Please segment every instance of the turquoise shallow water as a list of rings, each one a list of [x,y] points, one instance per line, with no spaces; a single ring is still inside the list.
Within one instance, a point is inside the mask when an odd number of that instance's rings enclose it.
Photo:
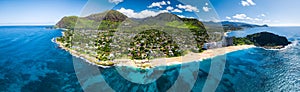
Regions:
[[[138,70],[132,68],[126,67],[99,68],[84,62],[84,60],[72,56],[67,52],[59,48],[51,39],[61,35],[61,30],[53,30],[45,29],[45,26],[1,26],[0,31],[0,91],[7,91],[11,92],[20,91],[51,92],[64,91],[72,92],[73,91],[121,91],[169,91],[186,91],[188,88],[195,92],[202,91],[208,77],[211,63],[211,59],[203,61],[165,67],[161,67],[146,71]],[[300,43],[296,40],[300,40],[300,27],[273,27],[269,28],[256,28],[243,31],[229,33],[229,36],[242,36],[261,31],[267,31],[288,37],[294,44],[282,50],[266,50],[259,48],[253,48],[226,54],[226,62],[223,76],[216,90],[220,92],[226,91],[229,92],[236,91],[240,92],[287,91],[300,91]],[[218,66],[211,66],[214,68],[221,68]]]
[[[61,30],[47,30],[42,26],[22,26],[18,27],[14,26],[8,27],[0,27],[0,63],[0,91],[8,91],[12,92],[17,91],[38,91],[42,92],[44,91],[53,92],[61,90],[62,91],[77,90],[81,89],[74,72],[72,60],[72,56],[67,52],[63,50],[59,49],[55,43],[51,42],[51,39],[61,35]]]

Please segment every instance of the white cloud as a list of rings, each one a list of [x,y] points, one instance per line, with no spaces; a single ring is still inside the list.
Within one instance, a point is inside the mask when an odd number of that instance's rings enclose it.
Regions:
[[[262,19],[248,17],[246,14],[237,14],[231,17],[234,19],[243,20],[256,21],[260,21]],[[228,19],[228,18],[227,17],[227,19]]]
[[[255,18],[248,17],[246,14],[237,14],[233,16],[232,17],[232,18],[240,20],[244,20],[253,21],[263,21],[263,19]],[[226,18],[228,19],[227,16]]]
[[[152,16],[155,16],[161,13],[164,13],[169,12],[167,10],[163,10],[159,11],[155,12],[157,11],[145,10],[144,10],[140,12],[135,12],[134,10],[130,9],[121,8],[121,9],[116,10],[124,14],[130,18],[144,18]]]
[[[255,18],[252,20],[258,21],[262,21],[262,19],[256,18]]]
[[[182,13],[182,10],[176,9],[175,9],[170,12],[175,12]]]
[[[194,17],[187,17],[185,18],[196,19],[195,17]]]
[[[162,8],[162,5],[166,5],[168,4],[164,1],[160,2],[154,2],[149,6],[147,7],[150,8],[157,7]]]
[[[250,6],[250,4],[247,4],[249,3],[245,1],[241,1],[242,6]]]
[[[206,3],[204,4],[207,6],[210,4]]]
[[[176,15],[181,18],[185,18],[185,16],[183,15]]]
[[[180,9],[184,9],[186,11],[191,12],[195,11],[193,12],[199,12],[199,9],[196,7],[189,5],[184,5],[180,4],[175,6],[178,7]]]
[[[209,4],[207,3],[204,4],[206,5],[202,7],[204,8],[202,8],[204,12],[209,12],[211,8],[208,7]]]
[[[165,9],[168,10],[173,10],[174,8],[170,6],[169,6]]]
[[[211,8],[205,7],[203,7],[203,11],[208,12],[209,12]]]
[[[109,0],[110,3],[114,3],[117,4],[124,1],[122,0]]]
[[[250,17],[246,17],[246,20],[252,20],[254,19]]]
[[[168,2],[166,3],[170,5],[172,3],[170,1],[166,1]]]
[[[183,18],[196,18],[194,17],[189,17],[182,15],[177,15],[178,17]]]
[[[273,22],[272,21],[267,19],[261,18],[259,17],[264,16],[262,14],[256,17],[249,17],[245,14],[237,14],[231,17],[226,16],[226,18],[228,21],[237,22],[243,22],[257,24],[265,24]]]
[[[231,20],[231,17],[226,16],[226,19]]]
[[[257,4],[252,1],[254,0],[242,0],[241,2],[242,6],[251,6],[252,5],[253,6]]]
[[[247,18],[247,15],[245,14],[237,14],[235,15],[231,18],[240,19],[242,20]]]

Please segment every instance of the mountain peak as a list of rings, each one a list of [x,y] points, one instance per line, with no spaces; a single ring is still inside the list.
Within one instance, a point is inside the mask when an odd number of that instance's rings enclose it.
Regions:
[[[93,14],[86,17],[87,18],[91,20],[99,21],[103,20],[107,20],[115,22],[121,22],[127,19],[128,17],[120,12],[115,10],[108,10],[110,11],[106,11],[102,13]]]
[[[161,13],[159,14],[153,18],[160,20],[166,21],[179,20],[180,19],[177,15],[170,13]]]

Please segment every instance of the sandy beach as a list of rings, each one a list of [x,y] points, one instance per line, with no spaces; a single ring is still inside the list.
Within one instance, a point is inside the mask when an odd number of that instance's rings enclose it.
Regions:
[[[151,68],[159,66],[167,66],[176,64],[189,63],[187,62],[203,61],[201,60],[212,58],[217,56],[224,55],[227,53],[228,53],[240,50],[247,49],[255,47],[254,45],[248,45],[232,46],[205,50],[204,52],[200,53],[193,53],[191,52],[183,56],[178,57],[166,58],[159,58],[151,60],[140,60],[122,59],[116,59],[112,61],[99,62],[95,57],[92,57],[85,54],[82,54],[74,50],[64,47],[62,43],[55,40],[55,41],[59,46],[59,47],[68,51],[74,56],[83,58],[84,59],[89,63],[95,65],[106,68],[109,67],[111,66],[109,65],[122,66],[128,66],[138,68]]]
[[[129,60],[122,59],[124,60],[114,60],[117,61],[123,61],[121,62],[123,63],[119,62],[119,65],[123,65],[128,66],[128,65],[136,67],[150,67],[163,66],[167,66],[177,64],[187,63],[192,62],[199,62],[205,59],[207,59],[222,55],[224,55],[227,53],[233,52],[235,51],[247,49],[255,47],[254,45],[242,45],[238,46],[232,46],[219,48],[206,50],[204,52],[200,53],[193,53],[191,52],[185,55],[180,57],[164,58],[159,58],[151,60],[150,59],[148,63],[147,60],[135,60],[135,61],[128,59]],[[122,62],[125,61],[127,62]]]

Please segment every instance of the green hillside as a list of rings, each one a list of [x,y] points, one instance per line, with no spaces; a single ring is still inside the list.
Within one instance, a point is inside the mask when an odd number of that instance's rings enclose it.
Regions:
[[[115,10],[111,10],[103,13],[93,14],[86,17],[81,17],[71,16],[62,18],[56,25],[56,27],[70,29],[64,33],[66,35],[58,39],[66,44],[70,48],[79,52],[93,56],[97,58],[102,61],[112,60],[116,58],[121,58],[128,57],[132,59],[146,59],[162,57],[174,57],[184,55],[184,52],[202,52],[203,43],[207,42],[209,36],[202,22],[198,21],[197,19],[181,18],[174,14],[167,13],[163,13],[153,17],[149,17],[142,19],[137,19],[129,18],[123,14]]]

